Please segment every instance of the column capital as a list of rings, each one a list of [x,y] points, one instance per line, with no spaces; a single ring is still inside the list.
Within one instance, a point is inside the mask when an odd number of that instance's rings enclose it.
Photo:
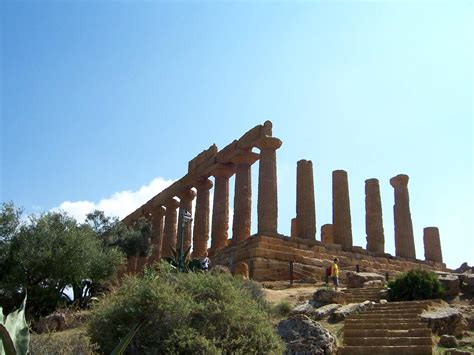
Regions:
[[[199,190],[209,190],[213,187],[213,183],[210,179],[206,178],[202,178],[204,179],[198,179],[195,184],[196,189]]]
[[[365,182],[368,186],[369,185],[374,184],[379,185],[379,180],[375,178],[369,178],[371,179],[366,179]]]
[[[266,136],[261,138],[260,138],[258,142],[255,143],[255,146],[260,149],[268,149],[275,150],[281,147],[282,143],[282,142],[279,138]]]
[[[166,208],[165,207],[160,205],[160,206],[155,207],[153,211],[152,212],[152,216],[164,216],[166,212]]]
[[[255,153],[250,151],[246,151],[242,150],[236,155],[232,157],[231,162],[236,165],[244,164],[245,165],[250,165],[254,164],[259,158],[261,156],[257,153]]]
[[[190,189],[186,189],[178,193],[178,195],[177,196],[181,199],[179,200],[191,201],[195,198],[196,194],[197,193],[193,190],[189,188]]]
[[[165,202],[165,206],[167,210],[170,209],[174,209],[178,208],[180,204],[178,200],[174,197]]]
[[[390,184],[395,188],[400,187],[406,187],[408,184],[409,179],[408,175],[402,174],[400,174],[396,176],[391,178],[390,180]]]
[[[217,164],[217,165],[213,171],[212,170],[212,175],[217,178],[218,177],[230,178],[235,172],[235,166],[232,164]]]

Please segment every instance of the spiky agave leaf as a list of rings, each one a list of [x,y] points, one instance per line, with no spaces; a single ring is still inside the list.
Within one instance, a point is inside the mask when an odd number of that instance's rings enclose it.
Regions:
[[[27,296],[26,295],[19,309],[11,313],[6,317],[5,321],[4,326],[10,337],[12,342],[14,345],[17,355],[23,355],[27,354],[29,346],[30,338],[29,329],[27,323],[26,324],[25,312]],[[7,346],[4,350],[2,345],[0,351],[0,355],[4,355],[4,351],[8,355]]]

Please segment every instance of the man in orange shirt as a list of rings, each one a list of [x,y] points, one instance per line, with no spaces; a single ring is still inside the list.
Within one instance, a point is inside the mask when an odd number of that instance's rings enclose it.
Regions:
[[[339,284],[339,270],[338,263],[339,259],[335,257],[334,262],[331,266],[331,277],[333,281],[335,287],[335,291],[337,291]]]

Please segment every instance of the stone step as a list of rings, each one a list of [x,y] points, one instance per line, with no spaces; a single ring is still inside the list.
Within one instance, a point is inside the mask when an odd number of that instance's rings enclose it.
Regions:
[[[432,346],[428,345],[415,345],[413,346],[344,346],[338,350],[338,355],[399,355],[403,354],[418,355],[432,355],[433,351]]]
[[[372,308],[367,309],[367,312],[379,313],[384,312],[388,313],[393,312],[393,313],[404,312],[422,312],[426,309],[425,308],[417,307],[394,307],[388,308],[390,307],[381,308],[383,307],[378,307],[376,303]]]
[[[366,318],[356,318],[355,314],[353,317],[352,315],[346,319],[345,322],[346,325],[356,323],[366,324],[375,323],[383,324],[404,323],[410,324],[412,323],[417,324],[415,323],[420,323],[427,324],[422,322],[420,318],[378,318],[374,319]]]
[[[342,292],[349,294],[364,293],[379,293],[379,292],[384,289],[378,288],[356,288],[352,289],[347,289]]]
[[[346,345],[353,346],[357,345],[362,346],[395,346],[418,345],[428,345],[432,346],[432,340],[431,336],[427,337],[364,337],[360,338],[356,337],[352,338],[348,338],[344,335],[344,344]]]
[[[425,306],[427,307],[433,303],[432,301],[399,301],[395,302],[389,302],[381,306],[395,306],[402,305],[406,306],[417,305]]]
[[[346,300],[346,304],[353,303],[362,303],[368,301],[375,302],[379,301],[373,298],[362,298],[360,299],[352,299]]]
[[[358,321],[354,322],[347,322],[346,320],[344,327],[345,330],[354,330],[367,329],[390,330],[404,330],[423,329],[427,329],[427,324],[422,322],[408,322],[380,323],[381,322],[373,323],[367,323]]]
[[[381,305],[377,304],[376,304],[371,308],[368,310],[373,311],[398,311],[402,310],[411,311],[419,311],[421,312],[427,309],[427,308],[422,307],[414,305],[412,306],[405,306],[389,307],[385,307]]]
[[[344,338],[359,337],[398,337],[396,336],[405,337],[431,337],[432,332],[430,328],[424,328],[422,329],[396,330],[376,329],[355,329],[351,330],[347,329],[344,330]]]
[[[420,315],[416,313],[411,313],[407,312],[403,313],[367,313],[351,314],[348,318],[349,319],[399,319],[414,318],[419,319]]]

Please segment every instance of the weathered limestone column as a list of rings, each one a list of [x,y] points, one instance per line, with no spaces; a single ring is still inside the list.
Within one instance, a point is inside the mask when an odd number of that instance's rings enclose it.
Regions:
[[[215,184],[213,205],[211,239],[211,249],[215,251],[224,247],[227,245],[229,222],[229,179],[233,174],[235,169],[233,165],[227,165],[221,164],[213,171],[213,175],[215,178]]]
[[[194,218],[193,241],[193,258],[200,258],[204,256],[207,251],[207,245],[209,237],[209,227],[210,205],[210,193],[209,191],[213,186],[212,180],[207,179],[200,180],[195,186],[197,190],[197,195]]]
[[[423,235],[425,255],[425,260],[427,260],[441,263],[443,262],[441,246],[440,239],[439,231],[437,227],[426,227],[423,231]]]
[[[181,193],[177,196],[181,199],[180,200],[179,212],[181,216],[181,210],[185,210],[192,214],[192,200],[195,198],[196,194],[193,189],[187,189]],[[191,246],[192,238],[192,224],[188,223],[184,228],[183,233],[183,253]],[[178,218],[178,223],[182,223],[179,217]],[[179,239],[180,237],[178,234],[178,243],[180,243]]]
[[[384,235],[381,200],[380,194],[379,181],[375,179],[369,179],[365,181],[365,198],[366,220],[367,250],[378,253],[384,253]]]
[[[280,139],[266,136],[260,139],[260,140],[256,145],[260,150],[258,197],[257,211],[258,217],[258,234],[263,235],[277,235],[278,212],[276,159],[276,150],[280,147],[282,143]]]
[[[304,239],[315,240],[316,232],[316,222],[315,207],[314,186],[312,162],[308,160],[301,160],[297,162],[297,195],[296,201],[297,234],[298,238]]]
[[[349,250],[352,246],[352,236],[351,221],[350,206],[347,171],[341,170],[337,170],[332,173],[333,186],[332,184],[333,200],[333,227],[334,243],[342,245],[342,250]]]
[[[176,198],[172,198],[165,203],[166,211],[165,217],[164,236],[162,246],[162,257],[168,257],[172,256],[171,248],[176,249],[177,233],[177,208],[179,207],[179,203]]]
[[[164,218],[166,210],[163,206],[158,206],[153,210],[151,218],[152,228],[152,238],[151,242],[152,246],[152,252],[148,262],[150,265],[160,260],[162,251],[163,236],[164,222]]]
[[[296,217],[291,219],[291,233],[290,235],[291,239],[296,239],[298,234],[298,222]]]
[[[331,224],[325,224],[321,226],[321,242],[325,244],[332,244],[334,243],[333,232],[333,225]]]
[[[390,183],[394,188],[395,199],[394,210],[395,245],[396,249],[396,256],[415,259],[416,258],[414,240],[412,221],[409,205],[409,197],[407,185],[409,178],[407,175],[401,174],[390,179]]]
[[[248,151],[233,157],[232,162],[236,167],[234,203],[234,210],[232,232],[232,242],[244,240],[250,236],[251,226],[251,212],[252,198],[251,175],[251,165],[258,159],[259,155],[250,151]]]

